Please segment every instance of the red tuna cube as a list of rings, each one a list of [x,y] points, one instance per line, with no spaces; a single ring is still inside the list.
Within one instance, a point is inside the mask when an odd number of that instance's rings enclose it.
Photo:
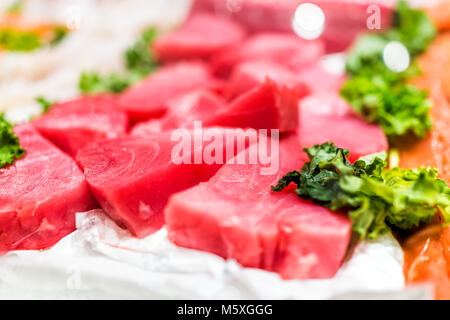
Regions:
[[[331,94],[321,93],[309,96],[301,101],[299,107],[300,109],[298,133],[300,143],[303,147],[307,147],[328,142],[334,142],[336,146],[348,149],[350,153],[349,161],[353,162],[366,155],[386,151],[388,150],[388,143],[383,131],[380,126],[366,122],[360,117],[353,113],[346,101],[336,94]]]
[[[166,112],[167,106],[167,101],[171,99],[187,93],[196,89],[204,88],[216,90],[220,90],[221,82],[212,77],[206,65],[199,63],[185,62],[167,66],[161,68],[139,83],[125,91],[119,99],[120,107],[128,113],[132,121],[140,121],[156,117],[160,117]]]
[[[138,123],[131,128],[130,135],[133,136],[143,136],[152,135],[156,133],[160,133],[163,131],[162,126],[162,120],[160,119],[152,119],[147,121]]]
[[[8,167],[0,169],[0,252],[5,252],[11,250],[36,249],[46,249],[62,238],[75,230],[75,213],[90,210],[97,206],[91,194],[88,186],[82,173],[74,161],[44,138],[28,123],[15,127],[14,131],[20,140],[22,146],[26,151],[25,156]]]
[[[212,67],[215,73],[220,76],[225,77],[229,76],[234,66],[245,61],[260,60],[266,60],[277,63],[294,70],[317,62],[324,52],[324,48],[321,41],[309,41],[303,40],[295,35],[286,33],[261,33],[248,38],[239,44],[221,52],[211,59]]]
[[[299,78],[298,75],[282,65],[268,61],[248,61],[236,66],[227,85],[224,90],[224,94],[228,99],[232,99],[264,83],[267,77],[279,84],[298,91],[301,96],[306,95],[308,91],[307,87],[303,84],[304,80]]]
[[[149,121],[136,125],[131,134],[137,136],[147,135],[179,127],[194,127],[194,121],[201,121],[203,126],[209,127],[215,126],[263,129],[278,129],[282,132],[293,131],[297,128],[299,91],[280,86],[268,78],[264,83],[244,94],[229,104],[219,97],[205,90],[193,92],[172,100],[168,102],[169,111],[163,118]]]
[[[332,92],[338,93],[345,81],[345,76],[332,73],[324,70],[319,64],[308,67],[299,69],[297,73],[297,80],[303,82],[311,92],[323,92],[327,93]]]
[[[347,217],[300,199],[294,192],[273,193],[270,188],[287,172],[299,169],[307,159],[295,136],[281,141],[278,155],[272,159],[278,161],[278,167],[264,174],[262,170],[268,165],[252,164],[247,160],[243,166],[230,162],[223,166],[211,180],[179,193],[173,194],[165,210],[166,223],[169,239],[179,246],[211,252],[227,259],[234,259],[242,265],[277,272],[285,279],[331,278],[339,268],[346,253],[351,233],[351,223]],[[259,146],[255,144],[249,147],[247,154],[254,153]]]
[[[118,224],[127,228],[138,237],[144,237],[160,229],[164,223],[163,210],[170,195],[193,186],[202,181],[207,181],[226,161],[251,142],[250,138],[247,139],[244,132],[238,132],[236,136],[245,138],[242,145],[235,143],[235,139],[225,139],[227,130],[220,128],[208,128],[208,133],[213,133],[215,140],[209,144],[204,138],[201,130],[190,131],[186,129],[178,130],[176,134],[188,135],[187,146],[188,150],[180,151],[180,140],[172,135],[175,131],[140,137],[130,137],[107,140],[92,143],[78,153],[77,161],[82,168],[93,193],[101,206]],[[212,150],[207,148],[222,139],[214,154],[213,161],[208,160],[207,155]],[[186,161],[179,161],[180,152]]]
[[[131,132],[131,135],[138,136],[146,135],[178,128],[194,128],[194,121],[201,121],[205,124],[208,125],[217,113],[222,109],[228,108],[224,99],[212,92],[202,89],[200,89],[173,99],[167,102],[168,110],[166,114],[160,119],[152,119],[148,121],[140,123],[134,126]]]
[[[228,107],[224,99],[217,95],[206,90],[197,90],[168,102],[168,111],[162,120],[162,129],[165,130],[181,127],[193,127],[194,121],[202,121],[204,125],[214,125],[215,116],[219,113],[225,111]]]
[[[246,33],[244,29],[236,22],[223,16],[217,16],[213,14],[207,14],[196,14],[190,17],[183,27],[173,32],[156,40],[153,48],[159,60],[165,62],[186,59],[206,59],[243,39]]]
[[[300,92],[295,89],[291,89],[276,83],[268,78],[263,84],[252,90],[251,90],[235,99],[227,108],[217,114],[211,123],[218,126],[226,126],[246,128],[265,129],[278,129],[282,132],[294,131],[297,127],[298,121],[298,102],[304,92]]]
[[[58,104],[52,107],[47,113],[33,121],[33,124],[39,132],[68,154],[74,157],[79,149],[83,148],[88,142],[106,138],[114,138],[125,134],[128,126],[128,116],[122,111],[118,109],[117,98],[110,96],[88,96],[74,100]]]
[[[234,6],[230,5],[230,1],[216,0],[196,0],[192,11],[194,15],[198,11],[209,12],[214,12],[219,15],[230,16],[253,32],[266,32],[270,31],[287,32],[293,32],[292,21],[295,11],[301,3],[312,3],[318,5],[322,10],[325,16],[325,29],[321,38],[326,44],[327,52],[337,52],[345,50],[353,41],[359,33],[369,31],[369,26],[374,32],[388,28],[391,24],[396,0],[263,0],[236,0]]]

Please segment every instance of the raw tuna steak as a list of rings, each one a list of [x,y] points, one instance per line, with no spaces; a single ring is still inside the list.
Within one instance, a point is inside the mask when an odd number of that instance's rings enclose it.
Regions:
[[[75,230],[75,213],[93,209],[96,205],[84,177],[74,161],[38,134],[36,130],[29,123],[13,128],[19,138],[22,146],[27,152],[25,156],[17,161],[11,166],[0,170],[0,252],[25,249],[44,249],[50,247],[63,237]]]
[[[138,123],[132,127],[130,134],[132,136],[142,136],[153,135],[153,134],[162,132],[162,120],[160,119],[152,119],[147,121]]]
[[[194,91],[183,96],[172,100],[168,102],[168,111],[162,120],[162,130],[172,129],[180,127],[193,127],[194,121],[202,121],[204,125],[214,125],[214,120],[218,113],[223,112],[228,108],[227,103],[219,96],[206,90],[197,90],[199,91]]]
[[[326,44],[327,52],[337,52],[346,49],[360,32],[369,30],[369,27],[375,31],[389,27],[392,20],[392,14],[395,4],[395,0],[263,0],[243,0],[233,1],[234,5],[230,5],[231,1],[215,0],[196,0],[193,10],[193,14],[200,11],[214,12],[219,15],[230,16],[253,32],[269,31],[292,32],[292,19],[298,6],[303,3],[312,3],[318,5],[324,13],[326,26],[321,38]]]
[[[170,240],[183,247],[208,251],[228,259],[234,259],[244,266],[260,268],[270,271],[278,272],[285,279],[325,278],[332,277],[338,269],[345,255],[351,234],[351,225],[348,219],[327,209],[302,200],[292,192],[275,193],[271,191],[270,186],[275,184],[286,172],[300,168],[306,159],[295,136],[280,142],[279,167],[273,175],[261,175],[261,168],[266,167],[259,164],[249,164],[241,165],[229,163],[222,167],[210,181],[176,194],[171,197],[165,210],[166,224]],[[251,145],[248,153],[258,145]]]
[[[302,96],[306,95],[307,89],[303,82],[296,73],[293,72],[279,64],[268,61],[249,61],[236,66],[227,85],[224,90],[224,94],[228,99],[232,99],[248,91],[257,87],[265,82],[266,78],[269,78],[279,85],[283,85],[289,88],[297,90]]]
[[[132,128],[131,135],[136,136],[144,136],[155,133],[177,128],[193,128],[194,124],[194,121],[202,121],[203,125],[208,125],[214,121],[214,117],[222,110],[227,108],[226,102],[219,96],[207,90],[200,89],[173,99],[167,102],[168,110],[166,114],[161,119],[152,119],[148,121],[139,123]]]
[[[247,128],[248,127],[258,129],[278,129],[282,132],[294,131],[297,127],[298,107],[298,102],[305,92],[302,86],[301,90],[287,88],[283,85],[279,85],[270,79],[268,77],[263,84],[252,90],[251,90],[235,99],[227,108],[218,114],[211,122],[215,125]]]
[[[192,128],[195,121],[201,121],[203,126],[209,127],[214,126],[265,129],[278,129],[282,132],[293,131],[297,128],[298,99],[304,94],[304,87],[300,86],[296,89],[290,89],[279,85],[268,78],[264,83],[244,94],[229,104],[219,97],[207,91],[198,91],[190,93],[167,103],[169,111],[163,118],[138,124],[132,131],[132,135],[138,136],[152,134],[156,132],[182,127]]]
[[[311,92],[327,92],[325,93],[333,92],[338,93],[345,81],[345,76],[334,74],[326,71],[319,64],[300,69],[297,73],[297,79],[305,84]]]
[[[212,60],[212,66],[215,73],[220,76],[225,77],[229,76],[234,66],[245,61],[262,60],[266,60],[280,64],[291,69],[297,69],[317,62],[320,57],[324,52],[323,44],[319,41],[309,41],[303,40],[293,34],[281,33],[261,33],[248,38],[241,43],[219,53]]]
[[[188,62],[163,67],[138,84],[132,87],[122,94],[119,100],[121,108],[127,112],[133,121],[139,121],[162,116],[166,111],[168,100],[184,94],[196,89],[204,88],[220,90],[221,83],[210,75],[209,71],[206,65],[200,63]]]
[[[381,128],[377,125],[367,123],[357,115],[353,114],[350,108],[346,102],[336,94],[329,94],[322,93],[312,95],[302,100],[299,106],[300,110],[298,133],[300,144],[304,147],[309,147],[316,144],[321,144],[325,142],[334,142],[336,146],[345,148],[350,151],[350,161],[354,161],[365,155],[386,151],[388,148],[388,142]]]
[[[95,140],[106,138],[114,138],[126,133],[128,125],[128,116],[124,112],[119,110],[116,98],[109,96],[94,96],[90,97],[84,97],[71,101],[55,105],[44,115],[33,121],[34,125],[40,133],[50,140],[60,148],[71,156],[75,156],[77,151],[88,143]]]
[[[216,53],[238,42],[243,39],[245,35],[245,31],[238,23],[223,16],[217,16],[213,14],[197,14],[190,17],[183,27],[176,31],[165,36],[158,38],[154,45],[154,50],[157,56],[160,61],[167,62],[184,59],[207,59]]]
[[[241,147],[233,140],[225,139],[226,133],[225,129],[215,128],[207,131],[214,130],[217,139],[222,139],[221,144],[217,149],[219,161],[214,158],[208,160],[204,155],[209,154],[210,142],[202,142],[202,131],[183,130],[183,134],[187,134],[192,138],[187,145],[188,149],[185,153],[177,149],[180,145],[180,140],[171,141],[171,132],[167,132],[143,137],[130,137],[101,141],[92,143],[78,153],[77,159],[95,196],[104,210],[119,224],[126,227],[134,234],[139,237],[144,237],[160,229],[164,223],[163,210],[170,195],[207,180],[221,167],[226,160],[234,156]],[[182,159],[189,159],[189,163],[178,161],[176,157],[182,153]],[[243,148],[250,142],[244,140]]]

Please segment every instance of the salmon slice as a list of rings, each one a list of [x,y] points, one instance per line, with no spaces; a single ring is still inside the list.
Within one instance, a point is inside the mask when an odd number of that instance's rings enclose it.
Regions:
[[[430,92],[430,98],[433,104],[431,114],[433,121],[433,128],[424,139],[407,138],[396,142],[394,146],[400,150],[400,166],[406,168],[414,168],[422,166],[429,166],[439,169],[440,177],[448,182],[450,181],[450,125],[450,106],[449,102],[450,92],[450,83],[448,75],[450,68],[450,33],[439,36],[424,55],[420,57],[419,64],[423,72],[422,76],[413,80],[413,84],[426,89]]]
[[[440,225],[433,225],[417,233],[404,244],[405,258],[404,268],[406,281],[410,283],[430,283],[434,285],[435,289],[435,298],[446,300],[450,299],[450,227],[446,227],[444,231]]]
[[[450,0],[440,0],[433,2],[432,1],[431,5],[425,4],[426,5],[425,9],[435,25],[439,30],[450,29]]]
[[[396,143],[396,147],[400,150],[400,166],[407,168],[414,168],[422,166],[427,166],[437,168],[441,178],[448,182],[450,181],[450,120],[450,83],[448,74],[450,69],[450,33],[445,33],[440,35],[419,59],[419,64],[423,73],[420,77],[413,79],[413,84],[429,90],[433,106],[431,112],[433,120],[433,128],[424,139],[418,140],[414,138],[408,138]],[[443,228],[439,225],[432,225],[414,235],[404,244],[405,254],[405,275],[407,282],[428,282],[435,285],[435,299],[450,299],[450,227]]]

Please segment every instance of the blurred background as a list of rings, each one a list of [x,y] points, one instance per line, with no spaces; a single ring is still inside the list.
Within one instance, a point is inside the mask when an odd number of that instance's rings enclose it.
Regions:
[[[78,84],[81,72],[85,70],[95,70],[99,73],[121,72],[123,68],[123,53],[139,36],[145,28],[156,25],[161,32],[169,30],[182,22],[193,11],[206,10],[221,15],[232,16],[253,31],[281,31],[294,32],[307,39],[319,36],[324,42],[329,53],[344,51],[359,32],[371,29],[375,31],[386,28],[390,23],[392,10],[395,5],[396,0],[318,0],[314,1],[296,0],[21,0],[0,0],[0,29],[11,28],[21,30],[37,30],[45,35],[45,30],[64,30],[64,40],[56,45],[49,45],[23,50],[6,50],[0,46],[0,111],[6,111],[7,118],[14,122],[23,121],[40,112],[39,106],[35,100],[37,96],[44,96],[54,101],[68,99],[79,94]],[[313,12],[297,16],[297,26],[293,21],[295,11],[300,4],[313,2],[319,5],[325,16]],[[421,1],[410,1],[416,5],[431,5],[433,0]],[[369,21],[370,15],[376,15]]]

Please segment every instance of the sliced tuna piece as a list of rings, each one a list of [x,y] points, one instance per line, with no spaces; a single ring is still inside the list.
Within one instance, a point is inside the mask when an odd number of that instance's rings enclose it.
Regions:
[[[230,16],[253,32],[266,32],[270,31],[285,32],[293,32],[292,19],[298,6],[303,3],[312,3],[318,5],[324,13],[326,26],[321,38],[325,42],[328,52],[338,52],[346,49],[360,32],[384,30],[390,26],[396,1],[392,0],[263,0],[243,0],[235,1],[230,5],[231,1],[215,0],[196,0],[192,12],[207,11],[222,15]]]
[[[131,132],[131,135],[136,136],[145,136],[160,132],[178,128],[194,128],[194,121],[202,121],[202,124],[209,126],[214,123],[214,117],[222,110],[227,108],[227,103],[223,98],[207,90],[200,89],[173,99],[167,102],[168,110],[166,114],[161,119],[152,119],[148,121],[140,123],[134,126]]]
[[[298,75],[282,65],[272,62],[262,60],[264,61],[251,61],[245,62],[236,66],[233,71],[230,79],[224,90],[224,95],[229,99],[233,99],[246,92],[257,87],[265,82],[266,78],[269,78],[278,84],[298,91],[303,96],[307,94],[307,89],[303,82],[303,80],[298,77]]]
[[[351,231],[351,225],[348,218],[301,199],[291,190],[280,193],[271,192],[270,186],[275,185],[280,178],[289,171],[299,169],[306,160],[295,136],[280,142],[278,169],[268,175],[263,175],[261,169],[269,167],[259,164],[249,164],[249,157],[243,165],[229,163],[222,167],[211,180],[172,196],[165,210],[166,223],[169,239],[179,246],[211,252],[227,259],[234,259],[242,265],[277,272],[285,279],[327,278],[333,276],[339,268],[348,247]],[[248,150],[247,155],[256,152],[257,145],[251,145]]]
[[[207,66],[201,63],[193,62],[184,62],[162,67],[140,83],[132,87],[122,94],[119,100],[121,108],[127,112],[133,121],[140,121],[161,116],[166,112],[168,100],[187,93],[196,89],[205,88],[215,90],[220,90],[222,83],[211,76]]]
[[[286,33],[261,33],[248,38],[239,44],[221,52],[212,58],[212,67],[215,73],[220,76],[225,77],[229,76],[234,66],[246,61],[259,60],[266,60],[277,63],[294,70],[317,62],[324,52],[324,48],[321,41],[309,41],[303,40],[295,35]]]
[[[324,92],[328,93],[333,92],[338,93],[345,81],[345,76],[331,73],[324,70],[319,64],[299,69],[297,73],[297,79],[305,84],[311,92]]]
[[[152,119],[147,121],[138,123],[134,125],[130,132],[131,137],[132,136],[143,136],[152,135],[156,133],[159,133],[163,131],[162,127],[162,123],[161,119]]]
[[[199,91],[194,91],[183,96],[172,100],[168,102],[168,111],[162,120],[162,128],[166,130],[181,127],[193,127],[195,121],[202,121],[204,125],[209,125],[207,126],[215,125],[215,118],[220,112],[224,112],[228,107],[226,101],[218,95],[206,90],[197,90]]]
[[[192,15],[181,28],[165,36],[158,38],[154,44],[154,50],[159,60],[165,62],[174,61],[184,59],[206,59],[243,39],[247,32],[238,23],[224,16],[220,16],[204,13]]]
[[[144,237],[160,229],[164,223],[163,210],[169,196],[174,193],[193,186],[202,181],[208,180],[228,159],[232,157],[240,150],[250,143],[251,138],[246,139],[244,131],[236,133],[238,137],[244,137],[242,145],[238,144],[234,138],[226,138],[226,130],[221,128],[209,129],[208,134],[212,133],[210,143],[206,138],[202,141],[202,131],[178,130],[172,140],[172,132],[167,132],[141,137],[130,137],[107,140],[92,143],[78,153],[77,160],[83,170],[91,189],[101,206],[119,225],[127,227],[132,233],[139,237]],[[188,141],[185,150],[181,150],[183,141]],[[216,154],[212,151],[217,143]],[[186,140],[179,139],[184,136]]]
[[[268,78],[264,83],[244,94],[232,102],[228,104],[218,96],[206,91],[196,91],[175,99],[168,102],[169,112],[161,119],[148,121],[138,125],[132,131],[132,135],[139,136],[152,134],[155,132],[173,129],[180,127],[192,128],[195,121],[201,121],[202,125],[206,127],[216,126],[261,129],[278,129],[282,132],[293,131],[297,128],[298,101],[302,94],[305,87],[299,86],[298,90],[280,86]]]
[[[221,112],[211,121],[214,125],[246,128],[265,129],[278,129],[282,132],[294,131],[297,127],[298,109],[297,105],[299,100],[305,92],[302,87],[300,91],[296,89],[291,89],[276,83],[268,78],[263,84],[252,90],[251,90],[235,99],[228,107]]]
[[[89,97],[84,97],[55,105],[47,113],[33,121],[33,124],[41,134],[47,138],[64,151],[74,157],[77,151],[88,143],[99,139],[110,138],[114,138],[125,134],[128,126],[128,117],[126,113],[118,109],[117,98],[110,96],[93,96]]]
[[[0,252],[5,252],[11,250],[34,249],[46,249],[68,234],[75,230],[75,213],[89,210],[95,208],[96,204],[83,175],[74,161],[44,138],[29,124],[24,124],[14,128],[14,131],[20,140],[22,147],[26,149],[26,155],[7,168],[0,169]]]
[[[340,97],[336,94],[329,94],[322,93],[312,95],[302,100],[299,105],[300,111],[298,131],[299,140],[302,147],[307,147],[328,142],[334,142],[336,146],[348,149],[350,152],[349,160],[353,162],[363,156],[388,150],[388,143],[383,131],[378,125],[368,123],[352,112],[347,103]]]

